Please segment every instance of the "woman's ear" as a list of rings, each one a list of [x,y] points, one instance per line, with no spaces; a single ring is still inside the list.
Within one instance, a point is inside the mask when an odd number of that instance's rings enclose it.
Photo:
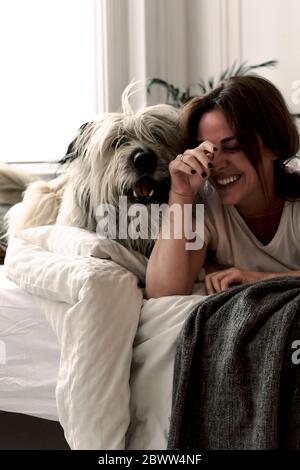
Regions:
[[[269,149],[266,148],[265,153],[266,158],[267,158],[273,161],[279,160],[279,158],[274,152]]]
[[[278,156],[270,149],[264,145],[260,137],[258,137],[258,139],[259,147],[262,158],[264,158],[275,161],[276,160],[278,160]]]

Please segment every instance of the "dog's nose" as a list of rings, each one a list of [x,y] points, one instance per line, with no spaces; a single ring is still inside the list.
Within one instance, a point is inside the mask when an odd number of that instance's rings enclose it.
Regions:
[[[145,172],[150,173],[154,172],[155,169],[157,165],[157,160],[156,155],[150,152],[145,152],[139,151],[141,152],[136,153],[132,156],[132,160],[135,167],[135,168],[141,172]]]

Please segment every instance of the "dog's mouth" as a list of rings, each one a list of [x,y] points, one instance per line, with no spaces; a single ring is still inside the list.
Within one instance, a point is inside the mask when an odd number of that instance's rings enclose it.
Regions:
[[[157,202],[158,203],[162,203],[167,202],[170,185],[170,181],[168,177],[162,181],[157,181],[152,178],[148,176],[145,176],[136,181],[131,189],[127,195],[132,201],[132,202],[146,204]]]

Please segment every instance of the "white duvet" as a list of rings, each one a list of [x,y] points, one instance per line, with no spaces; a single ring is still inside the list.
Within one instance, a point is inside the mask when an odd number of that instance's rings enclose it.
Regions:
[[[196,304],[204,298],[203,284],[199,282],[194,295],[165,297],[158,299],[144,300],[139,281],[144,281],[146,258],[137,253],[132,253],[113,240],[99,240],[96,234],[78,228],[55,225],[29,229],[19,232],[10,243],[5,262],[6,275],[27,292],[34,295],[57,336],[61,347],[61,356],[56,393],[58,415],[65,432],[66,439],[72,449],[166,449],[171,403],[173,367],[177,336],[186,318]]]

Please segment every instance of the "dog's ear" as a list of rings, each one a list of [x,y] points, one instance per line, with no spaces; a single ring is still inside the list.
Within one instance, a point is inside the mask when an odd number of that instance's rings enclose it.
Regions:
[[[79,155],[75,150],[78,139],[82,134],[88,125],[92,124],[94,122],[87,122],[82,125],[79,129],[76,136],[69,145],[66,152],[65,156],[59,160],[58,164],[64,164],[68,162],[69,163],[76,159]]]

